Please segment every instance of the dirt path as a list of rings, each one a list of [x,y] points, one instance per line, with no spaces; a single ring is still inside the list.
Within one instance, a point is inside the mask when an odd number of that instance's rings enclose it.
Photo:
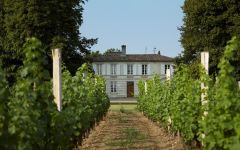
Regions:
[[[104,120],[100,122],[100,123],[95,129],[91,131],[89,137],[84,140],[81,146],[78,147],[78,150],[125,150],[123,149],[129,150],[133,150],[131,149],[138,150],[182,150],[183,146],[180,141],[180,140],[167,134],[164,130],[160,128],[154,123],[149,120],[140,113],[138,112],[109,112]]]

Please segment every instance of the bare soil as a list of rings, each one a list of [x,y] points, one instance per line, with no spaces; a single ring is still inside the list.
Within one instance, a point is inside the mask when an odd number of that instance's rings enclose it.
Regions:
[[[87,138],[83,140],[82,145],[79,145],[76,150],[183,150],[184,146],[182,143],[180,138],[173,136],[169,134],[163,129],[158,126],[158,125],[147,118],[139,112],[115,111],[115,112],[110,111],[102,121],[92,130]]]

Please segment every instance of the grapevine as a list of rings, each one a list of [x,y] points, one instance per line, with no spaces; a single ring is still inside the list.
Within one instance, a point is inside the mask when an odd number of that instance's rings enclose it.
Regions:
[[[68,70],[64,67],[63,74],[62,88],[63,90],[63,110],[59,112],[53,100],[52,89],[52,81],[49,72],[45,69],[48,64],[45,57],[44,51],[44,47],[38,39],[34,38],[29,38],[23,48],[25,56],[22,67],[19,70],[17,76],[17,81],[14,86],[9,88],[5,76],[4,71],[0,69],[0,116],[0,137],[1,141],[0,149],[7,149],[19,150],[32,149],[40,150],[44,149],[48,150],[57,149],[72,149],[76,144],[94,125],[98,121],[104,116],[108,109],[110,104],[105,89],[105,82],[103,78],[92,74],[86,64],[79,68],[75,76],[71,76]]]
[[[240,92],[234,73],[235,73],[234,68],[231,64],[234,60],[234,54],[240,49],[240,42],[235,36],[228,44],[225,49],[224,55],[218,66],[220,70],[215,83],[213,81],[209,76],[207,76],[202,66],[199,65],[199,78],[191,77],[191,71],[187,65],[179,65],[173,77],[170,81],[160,81],[158,77],[144,81],[139,81],[139,91],[138,106],[139,110],[143,111],[145,115],[154,120],[161,122],[162,126],[174,133],[180,133],[186,143],[191,143],[195,140],[200,141],[204,149],[240,149],[240,102],[239,104],[240,96]],[[203,93],[207,95],[204,99],[208,101],[204,106],[201,101],[201,94]],[[200,86],[202,82],[209,88],[201,90]],[[147,84],[147,89],[145,89],[145,81]]]

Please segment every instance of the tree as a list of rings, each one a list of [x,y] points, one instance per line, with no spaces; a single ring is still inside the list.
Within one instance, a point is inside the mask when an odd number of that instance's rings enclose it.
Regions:
[[[185,15],[183,20],[184,24],[180,29],[181,33],[181,38],[180,40],[184,49],[181,57],[180,57],[182,62],[190,64],[196,61],[199,57],[201,51],[209,51],[210,55],[210,74],[217,74],[218,72],[217,64],[218,64],[223,53],[225,46],[230,39],[234,36],[240,36],[240,1],[236,0],[225,1],[213,0],[186,0],[182,8]],[[240,53],[236,54],[236,61],[232,62],[234,66],[238,66],[237,70],[239,70]]]
[[[88,55],[90,52],[89,48],[97,42],[97,39],[88,39],[80,35],[79,27],[80,27],[83,21],[82,17],[83,7],[85,0],[41,0],[43,1],[35,0],[30,0],[26,1],[18,0],[0,0],[1,13],[1,18],[0,22],[4,36],[1,32],[1,41],[3,41],[1,55],[6,70],[10,73],[15,72],[15,68],[17,68],[22,65],[23,53],[23,44],[27,37],[35,37],[41,40],[43,44],[46,49],[45,54],[49,57],[49,61],[51,61],[51,49],[56,47],[60,47],[63,51],[62,56],[64,62],[72,74],[74,73],[79,66],[85,61],[84,56]]]
[[[103,55],[99,52],[101,51],[91,51],[91,52],[86,58],[87,62],[93,62],[94,57],[97,57]]]
[[[111,53],[118,53],[122,51],[119,49],[114,48],[110,48],[108,49],[104,52],[104,55],[107,55]]]
[[[2,51],[2,45],[3,47],[2,38],[4,35],[3,22],[3,0],[0,0],[0,51]]]
[[[2,54],[3,48],[3,44],[4,30],[3,26],[4,22],[4,18],[3,17],[4,13],[3,8],[3,0],[0,0],[0,54]],[[0,59],[1,61],[1,56]]]

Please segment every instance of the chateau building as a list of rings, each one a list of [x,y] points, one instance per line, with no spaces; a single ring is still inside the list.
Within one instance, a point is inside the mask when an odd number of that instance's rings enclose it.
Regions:
[[[138,81],[142,79],[145,80],[152,78],[156,74],[160,76],[161,79],[166,79],[166,75],[167,69],[170,69],[171,75],[174,71],[173,66],[173,58],[168,57],[166,56],[160,55],[160,51],[158,54],[126,54],[126,45],[122,45],[122,49],[121,52],[116,52],[105,55],[96,56],[93,60],[93,68],[96,74],[101,75],[105,78],[106,82],[106,89],[107,93],[110,98],[125,97],[136,97],[138,94]]]

